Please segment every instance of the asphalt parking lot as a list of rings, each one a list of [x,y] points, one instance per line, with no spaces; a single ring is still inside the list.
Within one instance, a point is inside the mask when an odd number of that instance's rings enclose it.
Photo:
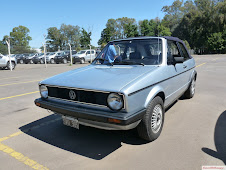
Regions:
[[[39,81],[62,72],[87,65],[78,64],[71,66],[60,64],[56,64],[48,65],[47,69],[42,64],[18,65],[14,71],[4,70],[0,70],[0,160],[0,169],[90,169],[189,169],[201,169],[202,165],[226,165],[226,55],[206,55],[204,56],[194,56],[196,62],[198,75],[196,87],[196,93],[193,99],[187,100],[180,99],[166,112],[165,121],[162,133],[156,141],[149,143],[139,139],[134,130],[128,131],[107,131],[81,126],[79,130],[64,126],[60,117],[46,110],[39,108],[34,105],[34,99],[39,98],[38,85]]]

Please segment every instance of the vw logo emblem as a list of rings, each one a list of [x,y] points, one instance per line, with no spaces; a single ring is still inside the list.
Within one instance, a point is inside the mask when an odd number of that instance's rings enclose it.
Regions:
[[[75,91],[71,90],[69,92],[69,98],[73,100],[76,98],[76,94]]]

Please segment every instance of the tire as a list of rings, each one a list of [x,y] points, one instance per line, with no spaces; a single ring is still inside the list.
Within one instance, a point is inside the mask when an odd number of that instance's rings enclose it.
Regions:
[[[51,58],[50,63],[53,64],[55,63],[53,58],[52,60]]]
[[[85,63],[85,59],[83,58],[80,59],[80,64],[84,64]]]
[[[66,64],[67,64],[67,59],[63,59],[63,63]]]
[[[15,63],[13,62],[11,62],[12,66],[12,70],[15,69]],[[10,70],[10,62],[8,62],[7,65],[7,69]]]
[[[193,77],[188,89],[185,91],[184,96],[185,98],[189,99],[193,97],[195,93],[195,87],[196,81],[194,77]]]
[[[154,98],[148,106],[146,112],[143,117],[140,123],[137,127],[138,135],[143,139],[149,141],[153,141],[157,139],[160,135],[163,127],[164,119],[164,114],[165,112],[163,106],[163,101],[161,97],[158,96]]]
[[[20,64],[23,64],[24,63],[23,60],[20,60]]]
[[[44,64],[44,62],[42,58],[40,61],[41,64]]]

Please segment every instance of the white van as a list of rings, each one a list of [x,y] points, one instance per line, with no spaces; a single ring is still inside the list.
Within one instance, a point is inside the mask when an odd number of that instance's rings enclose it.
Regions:
[[[77,63],[75,62],[80,62],[80,64],[82,64],[86,62],[91,62],[91,60],[93,61],[95,59],[96,55],[95,56],[96,52],[96,51],[91,49],[91,55],[90,53],[90,49],[86,49],[88,50],[82,50],[77,53],[74,55],[72,55],[73,59],[73,64]]]

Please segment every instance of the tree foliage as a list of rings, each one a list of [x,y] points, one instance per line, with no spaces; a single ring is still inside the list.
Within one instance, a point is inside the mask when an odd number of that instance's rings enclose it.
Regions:
[[[191,0],[184,2],[179,0],[175,0],[173,4],[170,6],[163,7],[163,11],[167,13],[166,14],[163,20],[163,24],[171,29],[172,35],[181,38],[179,39],[187,40],[193,50],[194,49],[202,53],[226,53],[225,44],[225,40],[224,36],[225,36],[224,30],[226,29],[226,1],[212,0],[197,0],[191,1]],[[175,12],[170,11],[175,8]],[[175,14],[180,14],[179,16]],[[174,25],[170,23],[174,23],[175,27]]]
[[[57,51],[58,49],[59,48],[64,50],[69,48],[68,44],[69,42],[73,49],[78,49],[80,46],[80,38],[81,34],[80,27],[71,25],[62,24],[59,30],[57,27],[51,27],[47,29],[48,34],[47,35],[47,47],[48,51]]]
[[[16,53],[14,54],[21,53],[29,53],[35,51],[31,49],[29,45],[29,41],[33,39],[29,36],[29,34],[30,30],[27,27],[23,26],[19,25],[21,26],[15,27],[13,28],[9,35],[11,36],[5,35],[3,38],[2,42],[0,44],[0,52],[6,54],[7,48],[6,41],[9,40],[10,40],[11,49],[11,53]]]
[[[87,32],[84,28],[82,28],[80,42],[82,48],[88,48],[90,44],[91,40],[91,35],[92,33],[91,32]]]

